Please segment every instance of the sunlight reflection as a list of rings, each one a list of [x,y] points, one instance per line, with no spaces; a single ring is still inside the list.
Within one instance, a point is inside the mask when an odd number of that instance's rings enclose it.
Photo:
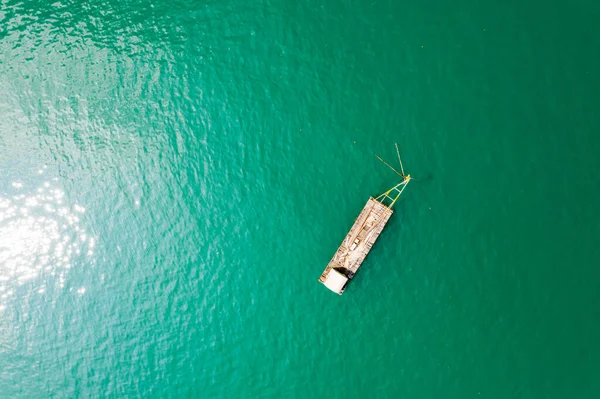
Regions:
[[[95,240],[81,225],[81,217],[87,209],[78,204],[71,206],[64,205],[64,192],[47,182],[35,190],[25,193],[27,189],[21,182],[14,182],[10,185],[17,191],[12,195],[0,194],[0,310],[4,309],[6,300],[14,295],[16,287],[43,275],[54,276],[60,288],[65,284],[65,274],[71,266],[75,256],[93,257]],[[36,292],[44,293],[47,287],[41,282]],[[83,294],[86,290],[82,288],[76,292]]]

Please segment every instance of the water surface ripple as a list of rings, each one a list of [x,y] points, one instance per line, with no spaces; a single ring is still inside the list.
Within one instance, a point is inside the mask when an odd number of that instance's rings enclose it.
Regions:
[[[588,0],[517,3],[497,1],[420,2],[348,0],[317,1],[65,0],[6,0],[0,3],[0,398],[82,397],[317,398],[600,398],[599,249],[600,150],[598,105],[600,59],[599,4]],[[335,296],[316,281],[366,200],[397,183],[397,177],[374,158],[375,152],[395,164],[394,142],[400,143],[405,168],[415,177],[361,271],[342,297]]]

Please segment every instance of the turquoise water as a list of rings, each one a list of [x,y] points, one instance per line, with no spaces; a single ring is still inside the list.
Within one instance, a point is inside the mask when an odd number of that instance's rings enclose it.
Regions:
[[[72,1],[6,0],[0,3],[0,397],[397,398],[597,398],[600,394],[600,219],[599,138],[600,5],[591,1],[511,2],[293,1]],[[394,215],[353,282],[340,298],[316,281],[368,198],[396,184],[399,179],[373,156],[377,153],[396,166],[394,141],[400,144],[405,168],[415,178],[395,208]]]

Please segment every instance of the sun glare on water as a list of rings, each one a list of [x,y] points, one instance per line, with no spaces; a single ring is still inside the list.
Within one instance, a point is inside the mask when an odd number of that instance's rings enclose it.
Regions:
[[[81,219],[85,213],[85,208],[77,204],[68,204],[63,191],[47,182],[36,188],[31,189],[19,182],[12,182],[11,187],[11,194],[0,193],[0,310],[4,309],[8,300],[15,295],[15,291],[19,286],[32,281],[39,281],[35,288],[40,294],[44,292],[48,281],[54,281],[61,289],[64,285],[67,273],[75,259],[81,257],[92,257],[94,253],[95,239],[82,228]],[[77,291],[80,295],[86,292],[84,288]]]

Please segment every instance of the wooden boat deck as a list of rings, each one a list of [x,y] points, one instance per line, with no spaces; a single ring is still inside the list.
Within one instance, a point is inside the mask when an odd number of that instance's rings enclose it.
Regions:
[[[334,269],[341,273],[351,280],[364,260],[394,211],[384,204],[371,197],[359,215],[354,224],[319,279],[320,282],[325,282],[330,271]]]

